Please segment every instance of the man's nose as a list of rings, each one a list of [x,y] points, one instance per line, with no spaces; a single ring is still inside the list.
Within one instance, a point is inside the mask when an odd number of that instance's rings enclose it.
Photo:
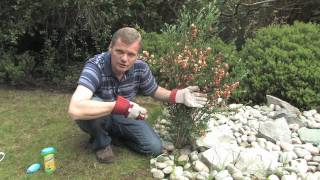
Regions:
[[[122,61],[128,61],[128,55],[125,53],[124,53],[121,58]]]

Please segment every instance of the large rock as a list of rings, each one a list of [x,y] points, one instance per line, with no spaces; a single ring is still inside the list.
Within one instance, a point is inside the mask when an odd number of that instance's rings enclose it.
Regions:
[[[297,113],[293,113],[285,109],[281,109],[277,111],[276,111],[274,116],[273,119],[277,119],[283,117],[286,119],[288,124],[297,124],[301,127],[303,127],[307,126],[307,120],[306,122],[305,118],[301,118],[301,116],[296,114]]]
[[[305,142],[316,144],[320,145],[320,129],[311,129],[304,127],[302,129],[301,127],[298,131],[299,136],[302,141]]]
[[[275,152],[271,152],[264,150],[266,149],[258,148],[249,148],[241,151],[239,155],[239,158],[235,164],[235,167],[246,173],[253,174],[259,179],[264,179],[268,173],[274,171],[278,166],[278,160],[279,154]]]
[[[280,99],[276,97],[269,95],[267,95],[267,104],[269,105],[271,104],[278,105],[283,108],[275,112],[275,116],[273,118],[275,119],[283,117],[286,119],[288,124],[299,124],[300,127],[304,127],[308,124],[307,123],[304,119],[300,118],[301,113],[300,110],[287,102]]]
[[[196,140],[196,145],[199,147],[204,147],[202,146],[209,148],[213,147],[217,144],[237,144],[236,140],[230,127],[226,124],[218,126],[212,126],[208,128],[210,128],[208,133],[201,137]]]
[[[275,143],[278,141],[291,143],[291,132],[285,118],[281,117],[283,118],[276,119],[275,121],[269,121],[261,122],[259,127],[259,131],[258,132],[260,137],[266,138],[266,139]]]
[[[267,99],[267,104],[269,105],[271,104],[278,105],[290,112],[296,114],[296,115],[300,114],[300,113],[299,109],[290,104],[289,103],[278,98],[270,95],[266,95]]]
[[[218,144],[203,152],[200,158],[207,166],[216,170],[221,170],[225,168],[228,164],[234,164],[237,159],[239,155],[240,149],[238,146],[234,145],[224,145]]]

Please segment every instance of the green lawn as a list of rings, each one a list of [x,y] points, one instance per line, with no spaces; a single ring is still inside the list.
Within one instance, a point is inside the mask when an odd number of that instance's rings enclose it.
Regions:
[[[58,93],[39,90],[24,90],[0,89],[0,150],[6,153],[5,159],[0,162],[0,179],[99,179],[152,179],[149,168],[149,156],[141,155],[131,151],[124,147],[115,147],[114,152],[119,159],[113,164],[101,164],[96,161],[95,155],[90,148],[86,147],[88,139],[88,135],[82,132],[73,121],[68,118],[67,111],[68,104],[71,94]],[[40,150],[49,146],[54,146],[57,150],[56,159],[57,171],[51,175],[47,175],[43,169],[33,174],[26,174],[26,169],[29,165],[39,162],[42,164],[43,160],[40,155]],[[149,111],[150,120],[154,120],[159,114],[161,109],[159,105],[148,98],[138,99]]]

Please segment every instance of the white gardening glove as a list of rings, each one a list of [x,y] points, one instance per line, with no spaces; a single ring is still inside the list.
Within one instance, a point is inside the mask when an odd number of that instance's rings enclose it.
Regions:
[[[131,107],[128,110],[129,113],[127,117],[130,118],[136,119],[143,120],[148,117],[146,117],[147,115],[147,110],[144,108],[133,102],[130,102]]]
[[[116,103],[112,112],[112,114],[118,114],[123,115],[128,118],[143,120],[146,118],[147,118],[147,110],[144,108],[135,103],[128,100],[121,96],[118,96],[116,102]]]
[[[190,86],[186,88],[179,90],[172,90],[170,97],[170,102],[177,103],[181,103],[189,107],[195,107],[202,108],[207,102],[207,95],[199,92],[200,90],[198,86]]]

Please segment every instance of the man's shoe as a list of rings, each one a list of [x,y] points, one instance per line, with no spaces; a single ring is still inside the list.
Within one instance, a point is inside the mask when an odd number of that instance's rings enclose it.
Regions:
[[[112,163],[115,159],[115,157],[113,153],[112,149],[110,145],[109,144],[106,148],[102,149],[96,151],[96,157],[99,162],[104,163]]]

